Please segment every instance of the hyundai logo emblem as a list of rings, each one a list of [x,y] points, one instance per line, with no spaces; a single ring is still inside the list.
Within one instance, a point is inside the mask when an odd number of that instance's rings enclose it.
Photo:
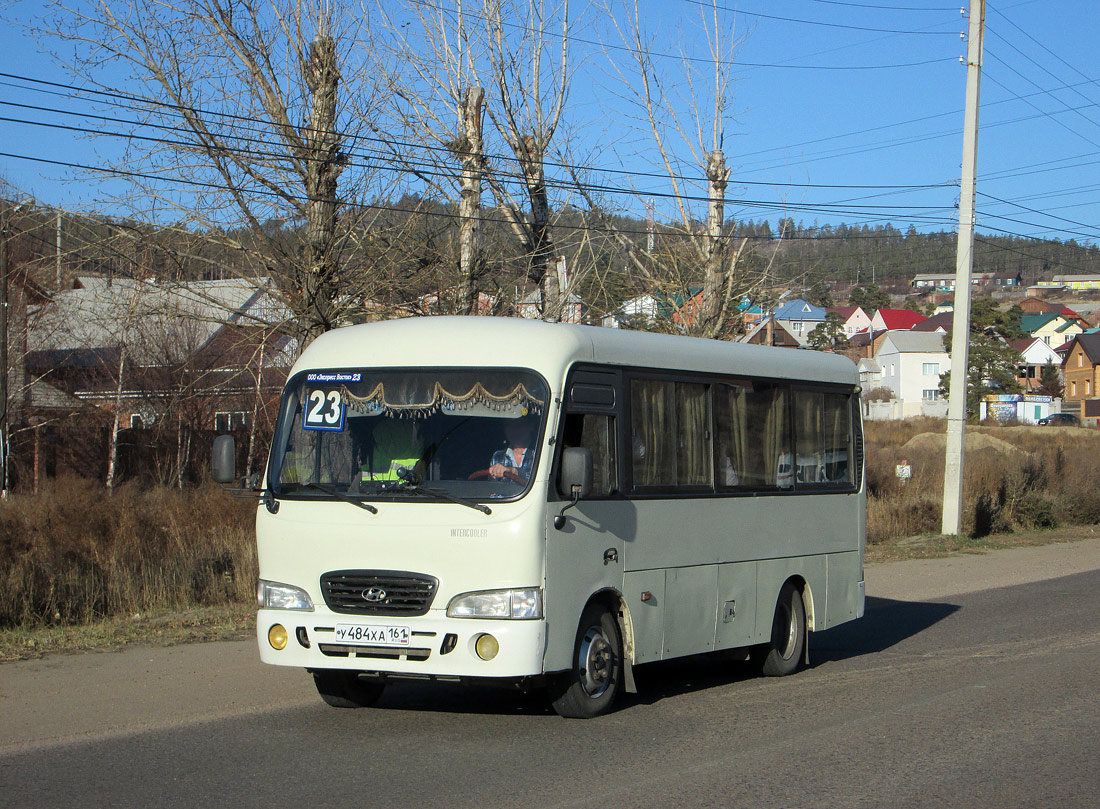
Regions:
[[[375,603],[384,601],[386,599],[387,595],[386,591],[380,587],[375,586],[364,590],[361,595],[364,600]]]

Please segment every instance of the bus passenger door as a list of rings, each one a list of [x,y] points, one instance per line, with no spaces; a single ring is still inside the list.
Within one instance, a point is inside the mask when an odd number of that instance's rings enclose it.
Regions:
[[[620,495],[619,444],[617,412],[620,374],[615,369],[574,370],[567,387],[562,420],[558,434],[546,527],[546,593],[545,608],[548,632],[546,671],[561,670],[570,667],[580,615],[592,594],[604,592],[617,598],[622,591],[625,560],[635,530],[634,505]],[[585,447],[593,454],[593,484],[589,495],[564,513],[567,521],[561,530],[554,529],[553,519],[568,503],[568,493],[561,491],[560,462],[562,451],[569,447]]]

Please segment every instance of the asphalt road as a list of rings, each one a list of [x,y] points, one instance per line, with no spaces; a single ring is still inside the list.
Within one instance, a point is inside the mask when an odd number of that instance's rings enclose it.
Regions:
[[[1100,541],[1092,541],[929,562],[896,563],[868,568],[868,614],[859,622],[811,636],[813,666],[787,679],[755,679],[740,665],[716,656],[638,668],[639,695],[628,695],[618,712],[594,721],[566,721],[555,716],[536,698],[504,691],[417,685],[393,686],[376,709],[343,712],[322,705],[305,673],[258,665],[251,644],[218,644],[51,658],[0,667],[0,806],[160,806],[575,807],[1093,807],[1099,805],[1100,769],[1100,633],[1096,595],[1100,587]]]

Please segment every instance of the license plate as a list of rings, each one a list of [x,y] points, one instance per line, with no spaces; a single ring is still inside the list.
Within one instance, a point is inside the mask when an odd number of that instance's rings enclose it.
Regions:
[[[409,646],[411,638],[411,632],[408,626],[361,625],[357,624],[337,624],[335,628],[335,638],[337,642],[356,645],[389,646]]]

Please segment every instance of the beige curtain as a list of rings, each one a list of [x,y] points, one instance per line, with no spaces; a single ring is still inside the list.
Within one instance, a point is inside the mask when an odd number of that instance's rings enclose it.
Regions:
[[[720,486],[730,487],[759,485],[762,481],[759,461],[760,453],[749,455],[750,444],[748,410],[748,389],[723,385],[717,390],[718,411],[717,415],[719,442],[717,479]]]
[[[708,406],[707,385],[688,383],[677,383],[675,387],[678,420],[677,429],[678,445],[677,484],[691,486],[708,486],[711,481],[711,465],[710,420]]]
[[[764,411],[759,422],[763,425],[763,444],[761,448],[765,485],[777,485],[781,488],[790,488],[793,484],[787,410],[787,393],[785,389],[773,386],[754,393],[754,398],[758,397]]]
[[[632,409],[632,463],[635,486],[658,486],[675,484],[675,457],[675,406],[672,383],[650,380],[632,380],[631,385]]]

